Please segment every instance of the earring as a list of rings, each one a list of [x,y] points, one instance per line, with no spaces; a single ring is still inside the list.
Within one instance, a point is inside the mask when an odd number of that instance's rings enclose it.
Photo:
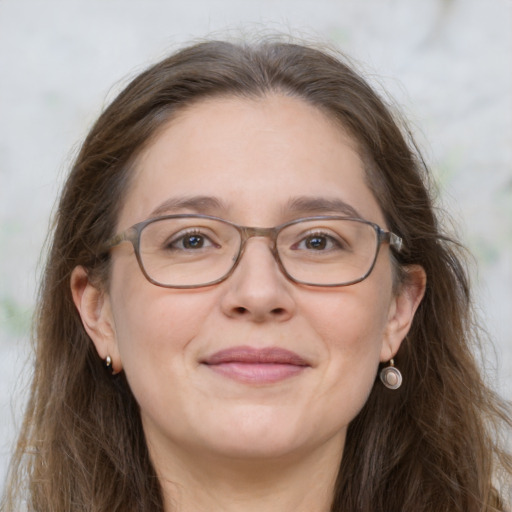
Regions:
[[[105,359],[104,361],[105,367],[113,373],[112,362],[112,360],[110,356],[108,355]]]
[[[389,365],[381,370],[379,375],[380,379],[386,388],[390,389],[395,390],[401,386],[402,382],[402,375],[400,371],[394,366],[394,360],[390,358]]]

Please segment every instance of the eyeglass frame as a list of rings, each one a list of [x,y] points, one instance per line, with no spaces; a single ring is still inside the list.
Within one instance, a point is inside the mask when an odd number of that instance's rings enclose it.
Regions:
[[[382,244],[387,243],[398,253],[402,250],[403,244],[402,238],[390,231],[385,230],[375,223],[357,217],[335,216],[326,215],[300,218],[270,228],[242,226],[222,218],[203,214],[172,214],[151,218],[137,223],[107,240],[101,247],[100,253],[105,254],[115,247],[126,241],[132,244],[140,268],[144,276],[150,283],[164,288],[183,289],[191,289],[211,286],[224,281],[234,272],[242,257],[248,240],[254,237],[262,237],[269,238],[272,244],[270,250],[283,275],[292,282],[302,285],[320,287],[342,287],[356,284],[366,279],[373,270]],[[219,221],[235,228],[240,235],[240,243],[238,252],[229,271],[218,279],[203,284],[185,285],[170,285],[161,283],[150,277],[144,266],[140,253],[140,244],[141,234],[145,227],[152,223],[168,219],[177,219],[179,218],[195,218]],[[377,237],[377,242],[374,256],[369,270],[360,278],[342,284],[323,284],[311,283],[299,280],[290,275],[281,261],[277,247],[277,238],[280,232],[287,227],[303,222],[319,220],[343,220],[359,222],[370,226],[375,230]]]

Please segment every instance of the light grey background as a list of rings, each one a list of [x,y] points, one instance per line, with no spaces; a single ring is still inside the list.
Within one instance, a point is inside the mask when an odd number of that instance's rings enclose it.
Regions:
[[[23,406],[23,399],[30,375],[29,354],[29,326],[40,268],[38,261],[55,198],[78,145],[99,112],[129,78],[183,42],[213,34],[221,37],[229,28],[236,33],[285,32],[308,38],[329,40],[362,63],[369,80],[389,91],[409,119],[440,185],[443,205],[450,210],[456,221],[455,231],[475,254],[479,266],[473,272],[479,308],[496,344],[496,355],[489,349],[486,364],[495,376],[494,384],[508,399],[512,397],[512,0],[233,0],[176,2],[163,0],[0,0],[0,482],[4,479],[7,461]]]

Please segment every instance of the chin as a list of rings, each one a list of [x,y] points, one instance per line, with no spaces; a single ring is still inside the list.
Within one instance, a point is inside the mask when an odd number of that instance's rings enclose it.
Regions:
[[[256,462],[260,460],[276,459],[292,457],[300,453],[306,448],[295,440],[284,436],[272,436],[258,437],[243,434],[222,444],[216,443],[212,447],[212,451],[219,457],[244,460],[248,462]]]
[[[301,454],[322,444],[328,439],[337,435],[340,431],[324,431],[318,428],[317,424],[307,425],[302,422],[294,421],[289,416],[285,417],[284,411],[280,411],[279,417],[262,413],[257,417],[253,414],[244,416],[236,421],[226,422],[209,430],[209,440],[204,439],[205,444],[209,444],[211,452],[231,458],[253,460],[275,458],[286,458]]]

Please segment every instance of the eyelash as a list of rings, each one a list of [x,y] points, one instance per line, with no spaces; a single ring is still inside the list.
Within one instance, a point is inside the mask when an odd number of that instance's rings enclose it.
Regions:
[[[331,243],[337,248],[343,248],[343,245],[339,239],[327,233],[323,232],[312,232],[304,235],[296,245],[299,245],[303,243],[307,243],[307,241],[315,238],[321,238],[326,239],[326,243]]]
[[[165,243],[165,248],[169,250],[176,250],[175,245],[179,242],[183,242],[187,238],[195,236],[201,237],[204,241],[208,241],[212,245],[214,245],[213,241],[203,232],[198,229],[191,229],[183,233],[179,234],[179,236],[174,236],[170,241]],[[188,248],[184,247],[180,250],[185,250]]]

